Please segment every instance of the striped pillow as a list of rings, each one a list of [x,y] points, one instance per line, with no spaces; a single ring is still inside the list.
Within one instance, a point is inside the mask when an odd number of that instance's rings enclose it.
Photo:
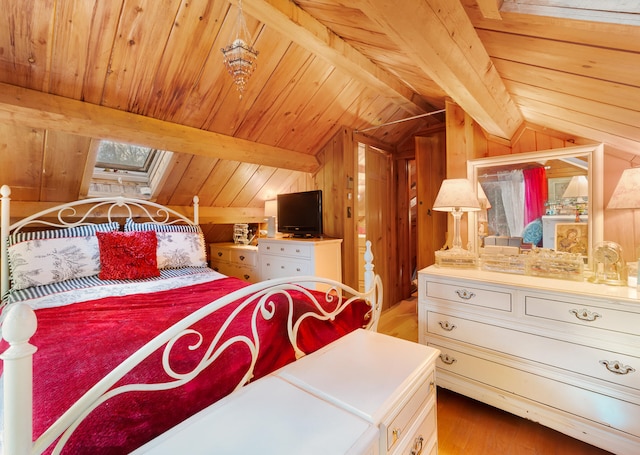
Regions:
[[[157,250],[157,264],[159,269],[190,267],[206,267],[206,251],[204,237],[202,230],[198,225],[175,224],[141,223],[134,222],[131,218],[128,218],[124,226],[124,232],[139,231],[155,231],[157,236],[158,245]]]
[[[118,222],[78,226],[65,229],[22,232],[9,236],[8,241],[9,268],[12,290],[16,290],[59,282],[74,278],[90,276],[98,274],[100,270],[100,258],[96,232],[103,232],[119,230]]]

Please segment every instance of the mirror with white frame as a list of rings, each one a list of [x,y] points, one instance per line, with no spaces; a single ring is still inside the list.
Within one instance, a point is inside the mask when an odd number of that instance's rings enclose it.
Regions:
[[[570,227],[572,223],[586,224],[587,237],[583,253],[591,267],[591,251],[594,245],[603,240],[603,203],[602,199],[603,183],[602,171],[603,159],[603,144],[589,145],[468,160],[467,165],[467,177],[478,191],[484,210],[468,213],[468,238],[470,251],[478,253],[486,236],[511,237],[523,237],[525,243],[532,235],[537,246],[554,249],[558,246],[557,225]],[[542,182],[538,191],[542,193],[542,185],[546,185],[544,201],[540,202],[543,197],[539,195],[535,210],[526,206],[522,181],[524,177],[529,182]],[[586,192],[578,194],[570,194],[569,184],[574,176],[574,181],[587,179]],[[512,180],[520,180],[515,193],[509,188]],[[511,195],[516,202],[511,203]]]

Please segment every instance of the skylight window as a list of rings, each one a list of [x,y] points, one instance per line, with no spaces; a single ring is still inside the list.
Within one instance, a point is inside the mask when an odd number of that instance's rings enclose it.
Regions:
[[[503,0],[500,11],[570,19],[597,22],[602,22],[640,26],[640,8],[637,0]]]
[[[146,147],[108,141],[101,141],[99,146],[97,158],[96,167],[114,170],[148,172],[151,164],[156,154],[157,150]]]
[[[149,199],[153,196],[156,187],[167,167],[171,157],[171,152],[135,145],[103,140],[99,145],[91,182],[89,188],[88,195],[93,197],[120,195],[124,196]]]

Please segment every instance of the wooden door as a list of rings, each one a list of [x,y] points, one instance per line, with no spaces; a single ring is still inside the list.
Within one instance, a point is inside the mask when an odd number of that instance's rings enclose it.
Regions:
[[[365,204],[366,236],[372,243],[372,249],[374,256],[375,272],[380,275],[383,281],[384,291],[383,310],[390,307],[399,300],[398,293],[399,280],[397,276],[397,261],[395,231],[395,218],[392,208],[392,204],[394,192],[393,175],[393,161],[390,154],[370,146],[366,146],[365,155]]]

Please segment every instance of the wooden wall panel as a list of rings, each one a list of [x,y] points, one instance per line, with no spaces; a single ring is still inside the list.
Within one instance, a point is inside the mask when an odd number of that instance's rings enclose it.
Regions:
[[[40,196],[41,172],[43,168],[45,131],[27,127],[16,127],[0,123],[0,155],[2,160],[0,168],[0,181],[2,185],[9,185],[12,192],[11,196],[13,200],[38,201]]]
[[[169,200],[169,205],[190,205],[194,195],[199,195],[200,190],[213,170],[218,160],[202,156],[193,156],[191,159],[180,180]]]
[[[476,123],[466,112],[454,103],[448,101],[446,108],[446,178],[467,178],[467,160],[475,157],[475,147],[474,143]],[[462,238],[462,246],[465,247],[468,241],[466,237],[468,217],[463,215],[460,221],[460,230]],[[453,242],[453,216],[447,216],[447,246],[452,246]]]
[[[202,187],[199,192],[200,201],[203,206],[213,206],[214,202],[220,193],[224,190],[229,179],[235,173],[241,162],[226,160],[219,160]]]
[[[87,158],[87,151],[91,142],[91,138],[48,130],[46,137],[45,150],[43,164],[41,201],[52,201],[63,202],[77,199],[82,184]]]
[[[416,244],[410,224],[410,219],[409,215],[410,207],[411,190],[409,160],[403,159],[396,159],[394,162],[396,189],[392,193],[394,198],[397,239],[398,287],[402,299],[410,298],[411,292],[411,277],[413,270],[412,259],[416,254]]]
[[[157,202],[164,205],[168,204],[175,191],[186,172],[190,163],[194,157],[193,155],[181,153],[174,153],[170,165],[165,174],[165,179],[156,196]]]
[[[447,221],[448,214],[444,212],[433,211],[432,207],[442,181],[446,176],[446,136],[445,131],[432,134],[428,137],[416,137],[416,154],[417,210],[417,266],[418,270],[433,264],[435,260],[435,252],[443,247],[446,241]]]

